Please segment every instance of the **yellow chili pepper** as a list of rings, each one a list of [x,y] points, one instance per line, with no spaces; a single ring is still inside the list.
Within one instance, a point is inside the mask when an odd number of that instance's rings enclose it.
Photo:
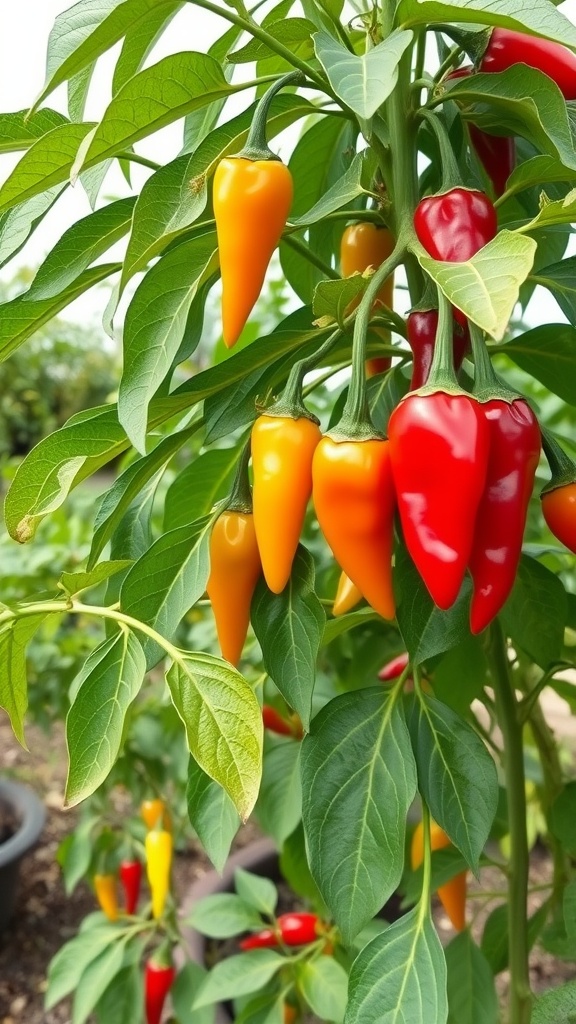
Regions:
[[[336,617],[345,614],[350,611],[361,601],[363,596],[360,590],[344,572],[341,572],[337,590],[332,609],[332,614]]]
[[[110,922],[118,919],[117,885],[117,880],[115,874],[96,874],[94,877],[94,887],[96,896],[101,909]]]
[[[148,832],[145,839],[146,863],[147,875],[151,893],[153,918],[157,919],[161,917],[163,913],[170,887],[170,877],[173,847],[173,841],[171,833],[163,829],[159,829]]]

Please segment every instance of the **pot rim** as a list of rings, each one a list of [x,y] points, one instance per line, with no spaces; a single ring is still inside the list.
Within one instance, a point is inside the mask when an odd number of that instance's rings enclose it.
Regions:
[[[46,816],[45,806],[33,790],[29,787],[19,782],[0,779],[0,800],[12,807],[21,819],[20,826],[12,837],[0,845],[0,868],[22,857],[37,841],[45,824]]]

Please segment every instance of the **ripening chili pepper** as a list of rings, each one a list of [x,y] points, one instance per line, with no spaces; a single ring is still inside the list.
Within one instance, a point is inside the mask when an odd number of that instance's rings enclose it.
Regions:
[[[268,948],[279,946],[279,936],[274,930],[267,928],[247,937],[239,941],[239,948],[243,951],[248,951],[253,949]]]
[[[297,1008],[292,1004],[288,1002],[284,1002],[283,1011],[283,1024],[293,1024],[297,1020],[299,1016]]]
[[[156,951],[146,963],[144,980],[145,998],[146,1024],[160,1024],[166,998],[174,981],[176,973],[168,943]]]
[[[552,534],[576,555],[576,466],[560,447],[551,433],[543,429],[542,434],[543,447],[552,473],[551,481],[541,491],[542,510],[544,518]]]
[[[158,798],[143,801],[140,807],[140,814],[148,829],[154,829],[161,821],[165,829],[170,829],[170,819],[166,809],[164,801]]]
[[[276,709],[269,705],[264,704],[262,710],[262,715],[264,727],[270,731],[280,735],[290,736],[294,738],[301,739],[303,735],[302,723],[298,715],[294,715],[288,720],[282,717]]]
[[[502,72],[517,64],[525,64],[544,73],[555,82],[567,101],[576,99],[576,55],[560,43],[501,27],[492,28],[487,46],[479,63],[479,72]]]
[[[275,928],[264,929],[242,940],[239,945],[243,951],[259,948],[268,948],[280,945],[282,943],[289,946],[305,945],[316,941],[325,928],[317,915],[309,912],[284,913],[277,918]]]
[[[377,356],[366,359],[366,377],[370,378],[386,372],[391,368],[391,356]],[[376,333],[381,334],[387,333],[376,329]]]
[[[485,131],[472,122],[466,121],[472,147],[492,183],[496,197],[500,197],[506,191],[506,183],[514,168],[516,159],[515,139],[511,136],[505,135],[493,135]],[[467,66],[451,71],[446,77],[445,81],[469,77],[474,71],[473,67]]]
[[[248,475],[248,464],[251,448],[247,445],[241,458],[233,487],[225,509],[214,523],[210,539],[210,573],[206,589],[213,609],[222,656],[232,664],[237,665],[241,656],[249,625],[251,600],[262,570],[255,529]]]
[[[269,589],[275,593],[281,593],[289,579],[305,516],[306,508],[312,489],[312,461],[315,449],[321,438],[318,422],[303,415],[293,419],[290,415],[274,415],[273,408],[257,419],[252,430],[253,497],[254,523],[264,576]]]
[[[394,238],[388,229],[369,222],[360,222],[347,226],[342,236],[340,250],[340,261],[341,273],[344,278],[351,276],[355,273],[363,273],[370,267],[375,269],[392,254],[395,243]],[[374,306],[376,310],[380,304],[391,309],[393,305],[394,285],[394,277],[392,273],[386,280],[379,291]],[[377,356],[366,360],[366,375],[370,377],[385,372],[390,368],[391,360],[389,356]],[[375,327],[374,332],[381,338],[384,344],[390,344],[389,332]],[[351,312],[358,304],[358,298],[350,306],[347,312]]]
[[[467,882],[467,875],[465,871],[453,877],[450,881],[439,887],[438,896],[454,928],[458,931],[462,931],[466,926],[465,908],[466,904]],[[411,862],[412,870],[416,870],[422,864],[424,857],[424,834],[423,823],[419,822],[413,834],[411,848]],[[430,844],[432,852],[439,850],[451,845],[449,838],[446,834],[435,822],[430,821]]]
[[[163,913],[170,886],[170,876],[173,847],[173,842],[171,833],[163,829],[156,829],[147,833],[145,840],[146,862],[147,875],[151,893],[153,918],[157,919],[161,917]]]
[[[358,587],[350,580],[346,573],[342,572],[340,576],[337,590],[332,609],[332,614],[336,617],[345,614],[353,609],[362,599],[362,594]]]
[[[313,503],[320,528],[339,565],[372,607],[386,619],[393,619],[395,612],[391,566],[395,501],[388,441],[374,437],[366,440],[339,440],[326,435],[317,447],[313,462]]]
[[[125,902],[125,910],[127,914],[133,915],[137,909],[140,891],[142,872],[142,863],[138,860],[125,860],[120,863],[119,876],[124,890]]]
[[[463,262],[469,260],[485,245],[494,238],[497,232],[497,214],[492,202],[483,192],[457,187],[445,192],[424,198],[419,203],[414,214],[414,226],[418,239],[428,254],[438,261],[447,262]]]
[[[256,109],[246,144],[239,154],[223,158],[216,168],[213,185],[213,206],[216,225],[222,284],[222,323],[224,343],[231,348],[238,339],[260,293],[270,260],[285,227],[293,196],[293,183],[290,171],[269,148],[266,141],[266,119],[272,98],[283,86],[302,79],[301,73],[297,72],[285,76],[274,83],[261,99]]]
[[[385,664],[378,674],[378,678],[383,681],[392,681],[400,677],[407,667],[409,663],[409,656],[408,652],[403,652]]]
[[[94,875],[94,887],[96,896],[101,909],[110,922],[117,920],[118,916],[117,887],[117,877],[113,874],[108,873]]]
[[[411,391],[417,390],[427,382],[431,367],[434,353],[435,340],[438,327],[438,309],[415,309],[411,311],[407,319],[407,339],[413,354],[412,376],[410,386]],[[469,344],[469,337],[467,325],[465,331],[461,326],[456,317],[454,317],[453,336],[453,359],[456,372],[460,369]]]

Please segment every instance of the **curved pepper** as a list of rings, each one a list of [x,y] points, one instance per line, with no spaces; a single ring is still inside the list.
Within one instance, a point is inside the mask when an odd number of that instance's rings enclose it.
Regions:
[[[264,415],[256,420],[251,433],[253,475],[253,503],[254,525],[265,579],[270,591],[281,594],[289,579],[305,516],[306,508],[312,489],[312,461],[315,450],[322,436],[316,422],[303,416],[296,419],[286,416]]]
[[[447,262],[463,262],[469,260],[485,245],[494,238],[497,232],[497,214],[492,202],[483,192],[457,187],[446,192],[424,198],[419,203],[414,214],[414,226],[417,237],[428,254],[438,261]]]
[[[386,619],[393,619],[395,612],[391,565],[395,500],[392,479],[389,443],[381,439],[337,441],[326,435],[316,449],[313,464],[313,502],[320,528],[339,565],[373,608]]]
[[[161,829],[148,832],[145,839],[146,861],[147,876],[151,892],[153,917],[157,919],[162,916],[170,886],[170,876],[173,847],[172,833]]]
[[[477,512],[484,489],[489,458],[490,431],[480,404],[468,394],[437,392],[428,394],[410,393],[392,413],[389,423],[390,456],[404,538],[409,552],[435,603],[442,609],[449,609],[458,595],[472,551]]]
[[[176,976],[176,970],[170,958],[163,956],[161,952],[153,955],[146,963],[144,981],[146,1020],[146,1024],[160,1024],[165,1001]]]
[[[411,310],[407,320],[407,339],[413,354],[412,376],[410,386],[411,391],[417,390],[427,382],[432,363],[439,316],[437,309],[419,310]],[[461,326],[456,317],[454,317],[453,350],[454,368],[456,372],[460,369],[469,344],[467,325],[465,331]]]
[[[340,576],[337,590],[332,609],[332,614],[336,617],[345,614],[350,611],[361,601],[363,596],[360,590],[349,578],[343,571]]]
[[[479,65],[480,72],[502,72],[517,64],[525,64],[544,73],[554,81],[567,100],[576,99],[576,55],[560,43],[497,26],[492,30],[488,44]]]
[[[490,431],[490,453],[484,494],[479,506],[473,547],[469,565],[474,587],[470,616],[471,632],[476,634],[482,631],[499,612],[509,595],[514,583],[521,551],[527,512],[541,449],[540,430],[535,417],[527,403],[520,399],[509,402],[502,399],[493,399],[480,404]]]
[[[125,910],[127,914],[133,915],[137,909],[140,891],[142,872],[142,863],[137,860],[121,861],[119,872],[119,876],[124,890],[125,900]]]
[[[277,946],[282,943],[289,946],[305,945],[316,941],[324,929],[322,923],[316,914],[304,912],[282,914],[277,919],[275,928],[264,929],[240,941],[239,946],[244,951],[260,948],[269,948]]]
[[[94,887],[96,896],[101,910],[110,921],[115,921],[118,917],[117,886],[117,880],[115,874],[96,874],[94,877]]]
[[[251,513],[227,509],[219,517],[213,527],[210,539],[210,573],[206,589],[213,608],[220,648],[223,657],[233,665],[237,665],[241,656],[250,621],[250,603],[262,569],[254,524],[254,517]]]
[[[366,221],[353,224],[347,226],[342,236],[340,248],[340,264],[342,276],[346,278],[356,273],[362,274],[370,267],[377,269],[392,253],[395,243],[394,237],[387,228]],[[384,283],[378,293],[374,308],[383,305],[391,309],[393,305],[394,285],[394,276],[392,273]],[[366,359],[366,377],[375,376],[388,370],[391,364],[391,359],[388,355]],[[374,331],[385,343],[389,343],[389,332],[376,327]],[[359,303],[357,298],[350,306],[348,312],[352,311]]]
[[[466,904],[467,882],[467,872],[461,872],[444,885],[439,887],[438,896],[454,928],[458,931],[462,931],[466,926],[465,908]],[[411,862],[412,870],[416,870],[422,863],[424,858],[424,836],[423,823],[419,822],[413,834],[411,848]],[[452,845],[446,833],[435,822],[430,821],[430,843],[432,852]]]

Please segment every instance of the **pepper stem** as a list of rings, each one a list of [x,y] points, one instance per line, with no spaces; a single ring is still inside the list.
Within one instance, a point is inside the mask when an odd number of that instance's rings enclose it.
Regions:
[[[420,112],[421,116],[432,129],[439,147],[442,170],[442,182],[440,194],[446,193],[460,184],[460,176],[458,168],[446,129],[439,117],[424,107]]]
[[[247,514],[251,514],[253,509],[252,502],[252,497],[249,478],[248,469],[251,453],[250,437],[244,446],[237,468],[231,490],[225,509],[227,511],[232,511]]]
[[[439,316],[432,363],[428,380],[425,386],[426,390],[442,390],[446,388],[460,390],[454,366],[453,349],[453,316],[451,304],[439,287],[437,291]]]
[[[158,968],[171,968],[173,964],[172,950],[173,946],[172,939],[166,938],[157,948],[152,954],[149,962]]]
[[[269,147],[267,140],[267,122],[270,105],[275,95],[283,88],[288,85],[304,84],[305,76],[300,70],[284,75],[272,84],[257,104],[245,145],[239,153],[234,154],[234,158],[241,158],[253,161],[281,160]]]
[[[542,443],[545,455],[550,467],[551,479],[541,492],[541,496],[560,487],[576,482],[576,465],[559,445],[554,436],[549,430],[541,426]]]
[[[308,410],[303,401],[302,388],[304,378],[307,372],[315,367],[318,363],[332,348],[343,332],[339,327],[326,340],[311,356],[302,359],[293,364],[288,377],[287,382],[281,397],[266,410],[266,415],[283,417],[287,416],[293,419],[306,418],[319,425],[319,419]]]

